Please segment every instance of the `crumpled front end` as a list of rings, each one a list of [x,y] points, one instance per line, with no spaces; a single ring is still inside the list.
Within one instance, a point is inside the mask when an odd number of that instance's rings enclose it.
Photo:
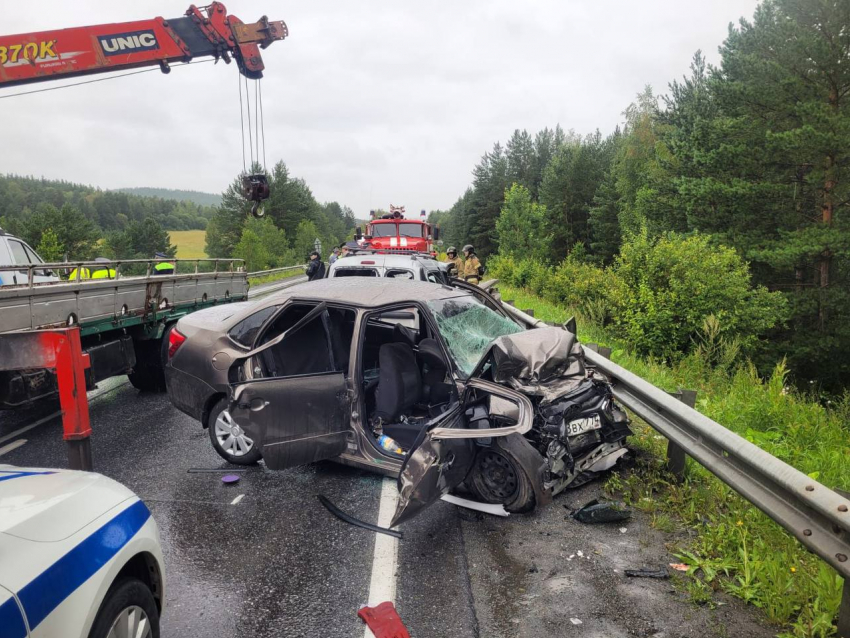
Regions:
[[[578,487],[611,468],[627,451],[625,443],[631,432],[627,415],[614,401],[610,384],[604,376],[586,366],[583,350],[574,334],[560,328],[540,328],[500,337],[491,344],[489,355],[493,380],[516,389],[531,399],[535,409],[534,427],[525,436],[546,461],[545,486],[554,495],[569,487]]]

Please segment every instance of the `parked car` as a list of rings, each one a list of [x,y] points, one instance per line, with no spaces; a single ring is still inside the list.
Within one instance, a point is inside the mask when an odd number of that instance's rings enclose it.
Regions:
[[[158,638],[160,617],[164,602],[164,570],[158,528],[146,505],[126,487],[100,474],[73,471],[21,468],[0,464],[0,634],[5,638],[113,638],[121,635],[139,638]]]
[[[448,269],[451,264],[437,261],[429,256],[418,253],[383,253],[363,252],[339,258],[330,266],[327,277],[331,278],[340,277],[360,277],[375,278],[380,277],[419,281],[429,281],[433,283],[449,283]]]
[[[19,265],[25,267],[21,270],[0,270],[0,286],[9,285],[24,284],[28,282],[27,268],[32,264],[44,264],[42,258],[24,241],[0,229],[0,266],[14,266]],[[33,283],[43,283],[60,281],[59,275],[48,269],[34,270]]]
[[[226,317],[221,310],[197,312],[180,320],[171,333],[166,378],[171,403],[207,426],[214,449],[227,461],[248,465],[262,459],[271,470],[328,459],[398,477],[401,497],[394,524],[408,518],[463,482],[480,501],[503,504],[508,511],[524,512],[549,502],[555,493],[582,483],[611,467],[626,451],[625,441],[630,432],[626,415],[613,401],[610,385],[586,366],[575,335],[563,328],[528,329],[514,321],[487,292],[459,281],[450,286],[414,281],[333,278],[304,284],[243,307]]]

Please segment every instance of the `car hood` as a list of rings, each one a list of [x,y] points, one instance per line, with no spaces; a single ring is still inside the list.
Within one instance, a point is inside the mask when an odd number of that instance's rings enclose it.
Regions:
[[[67,538],[107,511],[134,496],[133,492],[115,481],[95,473],[37,468],[22,468],[9,465],[0,465],[0,534],[6,534],[33,541],[54,542]]]
[[[550,327],[529,330],[496,338],[490,345],[484,359],[490,358],[493,362],[492,377],[495,382],[503,384],[529,395],[542,397],[544,402],[549,402],[572,391],[590,376],[585,364],[583,351],[575,335],[561,328]]]

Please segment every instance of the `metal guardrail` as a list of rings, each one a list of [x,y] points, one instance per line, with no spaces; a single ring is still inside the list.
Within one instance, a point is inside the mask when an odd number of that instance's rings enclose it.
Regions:
[[[32,288],[36,286],[58,283],[54,281],[36,282],[35,277],[50,277],[60,273],[73,276],[61,283],[83,283],[102,280],[82,276],[85,270],[92,271],[105,270],[108,274],[104,280],[117,280],[129,277],[150,276],[156,273],[154,269],[156,264],[166,262],[174,265],[174,272],[168,276],[242,272],[244,267],[244,260],[227,258],[217,259],[210,258],[186,259],[156,258],[158,259],[139,259],[104,261],[82,261],[30,264],[22,265],[0,265],[0,272],[12,272],[26,275],[26,281],[14,285]],[[134,269],[138,272],[129,275],[121,271],[125,268]],[[201,269],[201,264],[209,264],[211,269]]]
[[[252,278],[263,277],[280,273],[296,270],[304,270],[307,265],[295,265],[297,266],[292,266],[273,269],[261,271],[249,272],[247,277]]]
[[[825,486],[702,414],[687,404],[609,360],[605,355],[585,346],[585,358],[612,381],[614,397],[671,442],[668,451],[672,457],[682,450],[777,523],[836,570],[846,580],[839,618],[839,637],[850,638],[850,500]],[[534,328],[548,325],[522,311],[505,304],[505,311]]]

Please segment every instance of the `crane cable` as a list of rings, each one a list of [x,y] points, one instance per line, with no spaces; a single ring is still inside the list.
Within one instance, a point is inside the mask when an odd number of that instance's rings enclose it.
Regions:
[[[265,169],[267,160],[266,155],[266,146],[264,126],[264,112],[261,80],[257,79],[254,87],[253,106],[247,76],[244,80],[245,85],[243,90],[242,81],[243,76],[240,71],[238,75],[238,83],[240,107],[240,124],[243,160],[243,173],[248,174],[254,172],[254,167],[262,162],[261,168]],[[246,157],[246,117],[247,125],[248,154]]]
[[[155,71],[161,71],[161,67],[155,67],[146,69],[110,76],[63,85],[4,95],[0,93],[0,99],[5,99],[19,97],[85,85],[112,80]],[[214,60],[201,60],[169,66],[172,69],[179,68],[184,66],[214,62]],[[57,80],[62,79],[57,77]]]

